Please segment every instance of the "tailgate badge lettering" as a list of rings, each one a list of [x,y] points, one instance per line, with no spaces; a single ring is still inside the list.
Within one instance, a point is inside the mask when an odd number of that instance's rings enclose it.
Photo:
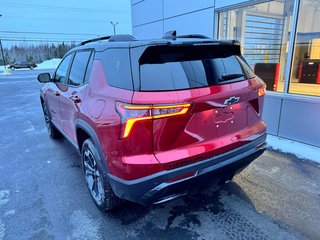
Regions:
[[[225,100],[224,103],[226,105],[231,105],[236,103],[239,102],[240,97],[237,97],[234,96],[230,97],[231,98]]]

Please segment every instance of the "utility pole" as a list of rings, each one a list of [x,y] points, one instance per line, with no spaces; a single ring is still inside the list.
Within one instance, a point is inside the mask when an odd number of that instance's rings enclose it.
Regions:
[[[3,50],[1,38],[0,39],[0,46],[3,62],[4,70],[5,74],[7,72],[5,59]],[[0,17],[2,17],[2,14],[0,14]]]
[[[1,38],[0,40],[0,47],[2,56],[3,64],[6,71],[6,65],[4,55],[2,44]]]
[[[110,22],[113,27],[113,32],[115,36],[116,33],[116,25],[120,22],[113,23],[113,21]]]

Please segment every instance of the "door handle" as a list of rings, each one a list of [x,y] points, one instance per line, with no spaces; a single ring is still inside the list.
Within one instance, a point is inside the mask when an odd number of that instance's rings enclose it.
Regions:
[[[81,101],[81,99],[77,96],[71,96],[70,99],[75,103],[80,103]]]
[[[60,96],[60,94],[57,90],[54,94],[56,96]]]

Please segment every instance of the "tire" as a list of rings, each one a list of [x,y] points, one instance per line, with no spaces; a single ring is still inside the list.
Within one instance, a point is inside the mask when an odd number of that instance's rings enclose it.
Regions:
[[[53,139],[56,139],[61,137],[61,134],[57,129],[52,123],[51,121],[51,117],[49,113],[49,111],[45,103],[42,104],[44,116],[45,121],[49,136]]]
[[[13,72],[15,69],[14,67],[10,67],[10,68]]]
[[[29,66],[30,70],[31,70],[35,69],[34,68],[32,65],[30,68]]]
[[[101,161],[100,157],[96,148],[94,144],[91,139],[86,139],[83,144],[81,151],[81,159],[84,173],[88,189],[92,198],[92,199],[98,208],[103,211],[109,211],[116,208],[120,204],[120,200],[114,193],[102,168]]]

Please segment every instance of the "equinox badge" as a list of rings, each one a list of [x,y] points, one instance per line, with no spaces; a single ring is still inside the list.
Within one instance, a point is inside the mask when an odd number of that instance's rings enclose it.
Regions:
[[[232,96],[234,97],[230,97],[230,98],[225,100],[224,104],[227,105],[231,105],[236,103],[239,102],[240,97],[238,97]]]

